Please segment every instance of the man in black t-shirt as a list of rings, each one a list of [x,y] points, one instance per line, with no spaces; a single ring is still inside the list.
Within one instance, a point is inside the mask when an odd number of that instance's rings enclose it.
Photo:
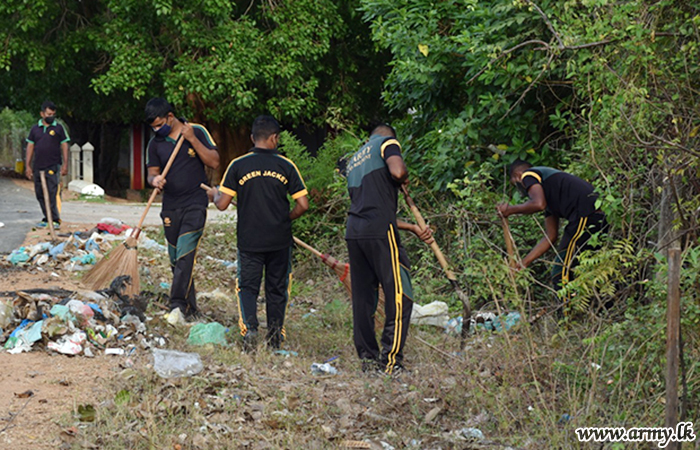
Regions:
[[[251,138],[255,146],[250,152],[232,161],[224,174],[221,187],[208,190],[208,194],[219,210],[225,210],[236,196],[238,213],[237,238],[238,250],[237,293],[239,312],[239,324],[245,350],[254,350],[258,333],[257,302],[264,267],[265,273],[265,294],[267,314],[267,344],[272,348],[279,348],[286,336],[284,322],[290,287],[291,275],[292,221],[301,216],[309,207],[307,190],[299,170],[292,161],[280,155],[277,150],[281,126],[272,116],[260,116],[253,122]],[[288,195],[296,202],[291,212]]]
[[[510,181],[522,192],[527,194],[529,200],[519,205],[499,204],[497,210],[504,218],[514,214],[532,214],[543,210],[545,214],[545,235],[521,261],[522,268],[527,267],[557,242],[559,222],[561,218],[569,220],[558,248],[555,264],[551,274],[553,283],[560,289],[573,279],[571,269],[576,266],[577,254],[584,250],[594,248],[588,243],[591,235],[606,228],[605,214],[595,206],[598,196],[591,184],[573,175],[547,167],[534,167],[523,160],[517,160],[509,166]]]
[[[206,128],[197,124],[191,124],[175,117],[172,106],[163,98],[152,98],[147,104],[145,110],[146,123],[151,126],[155,134],[148,145],[147,156],[148,182],[163,193],[161,216],[163,223],[173,277],[170,299],[170,311],[179,308],[181,313],[187,318],[194,318],[198,313],[194,280],[192,275],[195,261],[197,247],[202,236],[206,220],[207,196],[199,185],[207,181],[205,166],[214,169],[218,167],[220,158],[216,145]],[[185,139],[165,178],[161,175],[181,135]]]
[[[389,125],[380,125],[372,131],[369,139],[347,162],[346,173],[351,204],[348,214],[346,235],[350,264],[353,310],[354,343],[364,371],[370,371],[376,368],[389,375],[402,368],[403,348],[407,336],[413,304],[409,262],[396,229],[410,230],[428,244],[433,241],[431,229],[422,230],[417,226],[397,219],[398,191],[401,184],[408,182],[408,174],[394,130]],[[385,297],[385,324],[381,338],[381,350],[377,342],[374,327],[374,316],[377,307],[379,283],[382,287]]]
[[[37,226],[42,227],[47,227],[47,207],[50,208],[53,224],[56,229],[60,227],[60,214],[61,210],[60,193],[60,176],[66,176],[68,167],[68,142],[70,138],[61,124],[56,121],[56,105],[50,101],[46,101],[41,106],[40,114],[41,118],[37,124],[32,127],[27,138],[26,161],[26,168],[25,173],[27,178],[34,181],[35,194],[44,216]],[[45,172],[45,176],[50,204],[45,206],[44,197],[40,174],[41,170]]]

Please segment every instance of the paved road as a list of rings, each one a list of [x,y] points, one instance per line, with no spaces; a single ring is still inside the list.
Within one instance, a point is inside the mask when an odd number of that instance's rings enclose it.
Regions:
[[[11,179],[0,177],[0,223],[4,223],[0,230],[0,254],[7,254],[21,245],[27,234],[42,217],[41,211],[32,189],[20,186]],[[108,203],[73,200],[63,202],[62,211],[62,221],[70,223],[97,224],[101,219],[109,217],[118,219],[130,226],[136,226],[145,208],[145,203]],[[146,217],[143,225],[161,225],[160,204],[153,204]],[[208,221],[218,221],[225,217],[235,217],[235,210],[230,209],[225,212],[218,211],[210,205],[208,216]],[[31,187],[27,182],[21,184]]]

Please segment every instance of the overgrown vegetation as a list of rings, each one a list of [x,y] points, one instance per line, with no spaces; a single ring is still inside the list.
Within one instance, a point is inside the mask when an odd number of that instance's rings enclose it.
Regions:
[[[284,133],[282,152],[298,164],[309,188],[313,209],[295,224],[295,233],[321,250],[347,261],[343,236],[347,201],[345,183],[335,170],[338,159],[355,150],[366,137],[366,125],[373,119],[393,117],[410,171],[413,195],[478,311],[520,311],[524,322],[505,335],[480,332],[461,348],[459,341],[433,328],[413,328],[406,356],[415,372],[399,382],[360,376],[351,346],[350,312],[336,277],[308,255],[298,252],[294,305],[290,308],[288,348],[300,354],[289,358],[263,352],[251,358],[234,347],[208,353],[208,371],[201,377],[164,385],[146,369],[133,369],[115,383],[115,392],[130,392],[105,410],[95,429],[104,448],[161,448],[206,439],[202,448],[227,448],[232,439],[253,448],[333,447],[345,439],[380,439],[398,448],[462,448],[449,433],[469,425],[481,429],[491,441],[517,448],[582,448],[571,431],[578,426],[662,426],[664,404],[666,268],[668,248],[677,244],[683,251],[681,282],[684,352],[682,415],[692,421],[700,413],[700,248],[698,240],[700,128],[700,5],[670,0],[652,2],[491,0],[487,1],[361,0],[344,2],[206,2],[196,7],[175,2],[150,2],[147,14],[127,2],[90,2],[75,31],[63,26],[56,33],[99,68],[84,78],[68,59],[55,60],[62,76],[92,97],[109,104],[101,118],[136,117],[136,104],[149,94],[166,92],[181,107],[236,126],[264,108],[289,121],[327,125],[331,136],[313,157],[291,133]],[[513,274],[505,262],[503,235],[493,207],[500,201],[522,201],[507,184],[505,165],[517,158],[566,170],[591,181],[600,193],[599,204],[611,225],[607,235],[598,235],[602,250],[581,255],[576,279],[560,293],[547,284],[547,257],[527,270]],[[0,67],[7,68],[0,90],[30,78],[23,96],[39,97],[43,79],[29,75],[48,74],[51,51],[36,40],[53,34],[29,15],[22,21],[8,18]],[[402,239],[411,256],[418,301],[446,301],[455,316],[461,309],[431,252],[414,237]],[[521,255],[543,235],[540,216],[512,217],[511,228]],[[201,254],[235,260],[233,229],[210,228]],[[202,258],[196,274],[200,290],[214,290],[233,275],[208,276],[215,263]],[[339,355],[340,376],[320,380],[309,375],[309,364]],[[234,327],[235,307],[222,299],[206,305],[211,318]],[[38,1],[31,11],[54,15],[67,6]],[[21,9],[14,1],[0,8],[15,17]],[[66,89],[62,103],[69,106],[74,89]],[[168,280],[164,267],[151,282]],[[567,308],[561,307],[564,294],[574,296]],[[175,346],[185,329],[172,331]],[[22,104],[21,95],[12,95],[12,105]],[[399,215],[412,220],[403,206]],[[375,97],[383,85],[382,103]]]

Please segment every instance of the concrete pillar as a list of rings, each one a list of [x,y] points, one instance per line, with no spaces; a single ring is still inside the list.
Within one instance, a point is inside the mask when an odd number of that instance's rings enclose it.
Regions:
[[[82,147],[83,155],[83,180],[90,184],[94,183],[93,168],[93,158],[94,146],[88,142]]]
[[[73,144],[70,148],[70,159],[69,172],[70,181],[81,179],[81,148],[77,144]]]

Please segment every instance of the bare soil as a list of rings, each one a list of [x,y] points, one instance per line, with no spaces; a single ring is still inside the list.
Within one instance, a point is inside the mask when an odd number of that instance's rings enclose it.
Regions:
[[[0,350],[0,448],[27,449],[55,449],[70,442],[78,431],[74,426],[80,422],[73,417],[79,405],[94,404],[103,398],[105,381],[119,370],[118,359],[100,354],[93,358],[82,356],[73,357],[51,353],[37,343],[31,353],[12,354]],[[0,268],[0,301],[11,301],[12,297],[10,293],[18,290],[39,288],[73,290],[82,289],[77,282],[62,274],[35,268]],[[30,232],[23,245],[31,245],[48,239],[48,230]],[[94,224],[69,224],[65,223],[59,232],[84,231],[90,229]]]

